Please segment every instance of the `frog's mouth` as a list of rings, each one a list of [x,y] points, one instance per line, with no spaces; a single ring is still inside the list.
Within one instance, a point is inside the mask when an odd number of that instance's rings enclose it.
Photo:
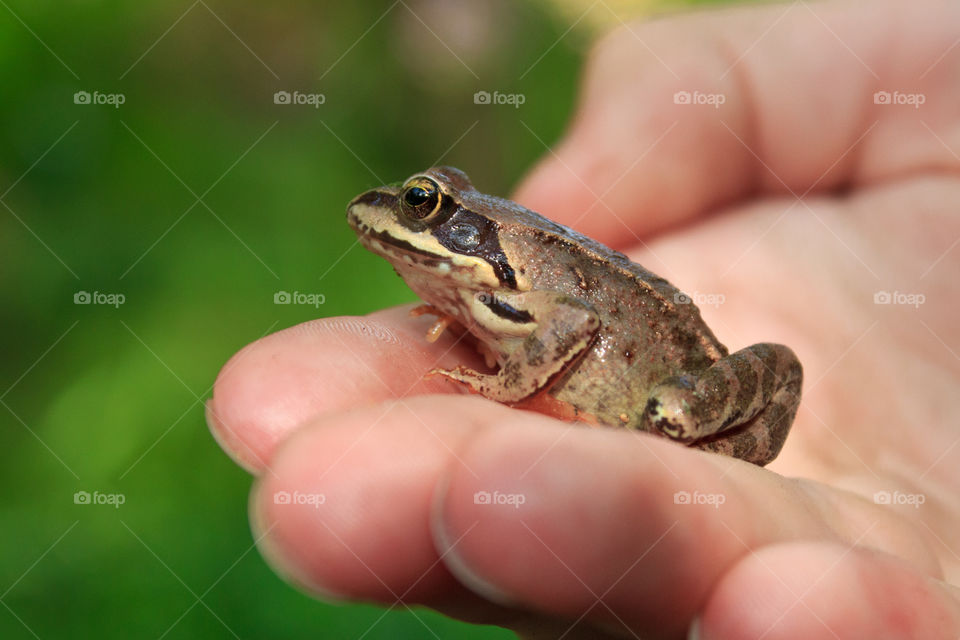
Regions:
[[[382,231],[371,228],[351,211],[348,215],[348,222],[357,234],[359,241],[369,250],[396,265],[414,265],[438,274],[448,274],[451,268],[451,259],[415,245],[405,239],[396,237],[388,231]]]
[[[369,249],[385,257],[394,256],[416,256],[430,262],[443,261],[449,263],[449,259],[425,249],[420,248],[405,240],[397,237],[386,231],[379,231],[371,228],[361,222],[356,217],[351,217],[350,223],[355,229],[362,244]]]

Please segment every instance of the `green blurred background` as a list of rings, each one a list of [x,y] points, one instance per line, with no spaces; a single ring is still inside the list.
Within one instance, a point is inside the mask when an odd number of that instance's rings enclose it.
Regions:
[[[412,0],[350,4],[282,0],[278,2],[35,2],[0,0],[0,231],[5,345],[1,365],[3,480],[0,580],[0,638],[137,637],[509,638],[505,630],[471,627],[433,613],[321,604],[295,591],[271,573],[252,546],[245,505],[251,479],[224,456],[205,428],[202,404],[221,365],[239,348],[265,334],[315,317],[365,313],[414,298],[385,262],[357,247],[342,214],[354,194],[441,161],[466,169],[480,188],[503,195],[560,134],[571,113],[583,54],[599,31],[652,9],[633,2]],[[474,104],[477,90],[524,94],[523,106]],[[277,291],[323,294],[322,306],[273,304]],[[275,104],[276,91],[323,94],[323,105]],[[75,504],[75,493],[121,494],[124,504]]]

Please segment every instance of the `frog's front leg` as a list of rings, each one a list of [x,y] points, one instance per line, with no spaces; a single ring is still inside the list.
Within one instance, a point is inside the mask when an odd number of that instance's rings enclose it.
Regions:
[[[652,389],[645,412],[646,428],[700,448],[741,458],[759,465],[767,464],[775,458],[785,441],[800,401],[802,381],[802,368],[794,353],[783,345],[763,343],[751,346],[722,358],[698,375],[684,375],[671,378]]]
[[[496,374],[485,374],[460,366],[453,370],[433,369],[428,375],[441,375],[466,386],[489,399],[508,404],[518,403],[545,388],[561,372],[579,359],[591,345],[600,326],[599,316],[590,305],[569,296],[548,292],[528,292],[523,294],[526,309],[542,309],[532,313],[535,327],[505,359]],[[517,323],[528,322],[518,317]],[[501,317],[500,322],[509,321]]]

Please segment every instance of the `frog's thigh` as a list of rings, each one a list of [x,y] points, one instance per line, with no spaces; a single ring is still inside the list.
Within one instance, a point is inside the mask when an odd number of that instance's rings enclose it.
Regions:
[[[793,352],[781,344],[756,344],[723,358],[697,376],[682,376],[668,380],[654,389],[648,403],[646,416],[653,429],[679,441],[691,443],[700,448],[741,458],[763,465],[776,457],[786,438],[799,404],[802,381],[802,367]],[[723,434],[736,429],[740,430],[727,435]]]
[[[524,293],[525,298],[536,299],[536,306],[550,310],[536,314],[536,326],[516,350],[509,355],[496,374],[484,374],[462,367],[451,370],[433,370],[430,375],[441,375],[468,386],[485,397],[502,403],[518,403],[542,389],[566,367],[577,360],[591,344],[600,324],[599,316],[589,305],[567,296],[543,292]]]
[[[770,463],[777,457],[784,443],[796,409],[795,404],[792,409],[782,409],[762,412],[742,429],[726,436],[693,443],[692,447],[744,460],[760,466]],[[772,402],[768,409],[773,409],[776,405]]]

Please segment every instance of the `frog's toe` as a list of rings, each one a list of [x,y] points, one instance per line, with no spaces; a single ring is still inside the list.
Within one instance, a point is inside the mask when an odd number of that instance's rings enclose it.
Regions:
[[[464,383],[476,376],[476,372],[462,366],[458,366],[453,369],[434,368],[425,374],[424,378],[441,377]]]
[[[644,414],[646,430],[653,432],[658,432],[672,439],[680,442],[689,443],[697,439],[697,428],[689,413],[689,404],[684,397],[673,389],[666,388],[655,391],[648,400]]]
[[[471,369],[461,366],[459,366],[454,369],[443,369],[437,368],[430,371],[423,377],[427,378],[436,377],[441,377],[454,382],[471,392],[487,395],[487,385],[485,382],[489,376],[485,376]]]

